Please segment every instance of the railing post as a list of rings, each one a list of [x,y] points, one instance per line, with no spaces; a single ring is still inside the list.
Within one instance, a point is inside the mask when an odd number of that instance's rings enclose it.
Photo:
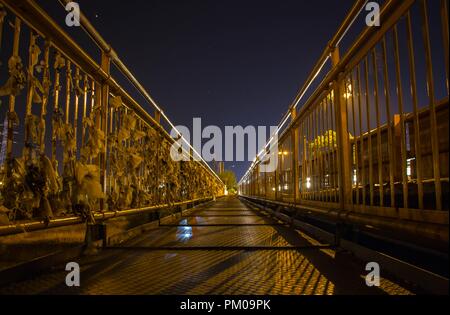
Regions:
[[[250,178],[251,184],[250,182],[251,188],[251,195],[254,196],[256,195],[255,182],[255,170],[253,169],[250,176],[251,176],[251,180]]]
[[[276,166],[276,168],[274,172],[275,178],[275,186],[274,199],[277,200],[280,194],[279,191],[279,184],[280,182],[279,177],[281,166],[280,168],[281,159],[282,159],[280,155],[278,158],[278,162]],[[279,147],[277,143],[278,149],[278,154],[280,154],[279,152],[281,152]]]
[[[292,140],[292,148],[293,152],[292,157],[292,165],[293,175],[292,177],[294,182],[292,186],[294,190],[293,196],[294,198],[294,203],[296,203],[299,198],[299,171],[298,169],[299,165],[298,160],[299,162],[299,133],[298,128],[294,127],[291,132],[292,132],[291,138]],[[291,121],[294,122],[297,116],[297,111],[295,107],[291,107]]]
[[[352,196],[351,175],[350,164],[351,160],[348,128],[348,121],[346,104],[344,96],[345,91],[345,81],[343,77],[339,76],[337,80],[333,82],[334,102],[335,109],[336,129],[338,160],[339,199],[339,201],[341,210],[345,209],[346,205],[351,204]],[[331,52],[332,67],[336,67],[340,59],[338,47],[334,47]]]
[[[161,112],[159,110],[155,109],[154,116],[156,117],[154,117],[156,122],[159,124],[160,124],[161,120]]]
[[[260,194],[261,189],[260,184],[260,168],[259,163],[258,165],[257,163],[255,170],[255,174],[256,180],[255,178],[256,190],[256,195],[259,197],[261,197]],[[257,162],[258,163],[258,159]]]
[[[102,82],[101,89],[101,130],[104,132],[105,136],[104,152],[101,153],[100,158],[100,180],[102,187],[103,192],[106,196],[107,192],[107,154],[108,150],[107,145],[108,125],[109,90],[109,86],[107,82]],[[109,76],[110,72],[110,64],[111,58],[106,52],[102,52],[101,59],[101,67]],[[104,199],[100,199],[100,210],[103,211],[105,207],[105,203]]]

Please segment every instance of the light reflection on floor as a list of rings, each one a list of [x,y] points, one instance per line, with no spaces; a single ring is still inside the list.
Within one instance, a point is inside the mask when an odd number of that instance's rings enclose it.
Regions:
[[[144,247],[171,246],[211,246],[220,247],[241,246],[245,247],[262,246],[321,245],[318,241],[285,226],[251,225],[257,222],[265,221],[263,217],[227,217],[224,210],[218,218],[210,210],[203,216],[196,214],[179,220],[177,226],[162,227],[145,234],[128,244],[140,246],[143,250],[114,250],[99,256],[94,263],[81,262],[83,276],[83,284],[80,288],[67,287],[64,281],[66,274],[64,267],[45,275],[0,289],[0,294],[93,294],[177,294],[200,295],[220,294],[227,295],[251,295],[366,294],[408,294],[408,292],[395,283],[382,279],[381,288],[367,287],[354,262],[344,255],[338,255],[332,250],[259,250],[255,251],[235,250],[176,250],[146,251]],[[217,209],[235,205],[234,209],[242,209],[242,204],[236,200],[215,203]],[[224,226],[212,226],[223,222]],[[234,210],[233,215],[242,213]],[[226,226],[231,223],[240,225]],[[242,210],[248,214],[249,209]]]
[[[177,228],[176,236],[178,242],[179,241],[185,243],[191,239],[193,235],[192,227],[188,225],[187,219],[182,219],[179,224],[182,225]]]

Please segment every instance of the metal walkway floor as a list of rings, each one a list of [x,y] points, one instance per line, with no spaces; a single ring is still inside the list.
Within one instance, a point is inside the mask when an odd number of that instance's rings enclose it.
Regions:
[[[230,295],[239,294],[263,295],[282,294],[409,294],[409,291],[386,279],[382,279],[380,288],[369,287],[365,286],[364,267],[345,254],[341,254],[326,246],[255,209],[245,205],[236,198],[228,197],[202,207],[197,208],[177,222],[161,226],[119,247],[108,248],[97,255],[80,258],[79,262],[81,269],[81,286],[69,288],[64,284],[66,273],[64,266],[56,267],[54,271],[23,282],[0,289],[0,294],[220,294]]]

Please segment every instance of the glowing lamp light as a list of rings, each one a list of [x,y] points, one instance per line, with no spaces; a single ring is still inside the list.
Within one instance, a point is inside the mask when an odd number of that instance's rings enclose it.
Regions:
[[[407,176],[412,176],[412,170],[411,163],[414,159],[415,161],[415,158],[409,158],[411,159],[407,159],[407,164],[406,168]]]
[[[344,94],[344,98],[349,99],[352,97],[352,87],[353,86],[349,85],[347,86],[347,90]]]
[[[311,188],[311,179],[312,178],[308,177],[306,179],[306,188],[309,189]]]

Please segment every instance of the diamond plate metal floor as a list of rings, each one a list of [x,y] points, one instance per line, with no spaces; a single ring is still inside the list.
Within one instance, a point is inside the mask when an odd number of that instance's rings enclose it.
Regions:
[[[95,256],[81,258],[79,262],[81,269],[81,286],[77,288],[68,288],[64,282],[66,274],[63,266],[57,267],[53,272],[0,289],[0,294],[218,294],[232,295],[237,294],[255,295],[276,294],[410,294],[411,292],[386,279],[382,279],[382,284],[380,288],[369,287],[365,286],[364,268],[349,257],[336,252],[329,248],[321,248],[317,241],[254,209],[248,207],[235,198],[230,197],[218,201],[205,208],[199,208],[177,222],[164,225],[119,247],[110,248]]]

